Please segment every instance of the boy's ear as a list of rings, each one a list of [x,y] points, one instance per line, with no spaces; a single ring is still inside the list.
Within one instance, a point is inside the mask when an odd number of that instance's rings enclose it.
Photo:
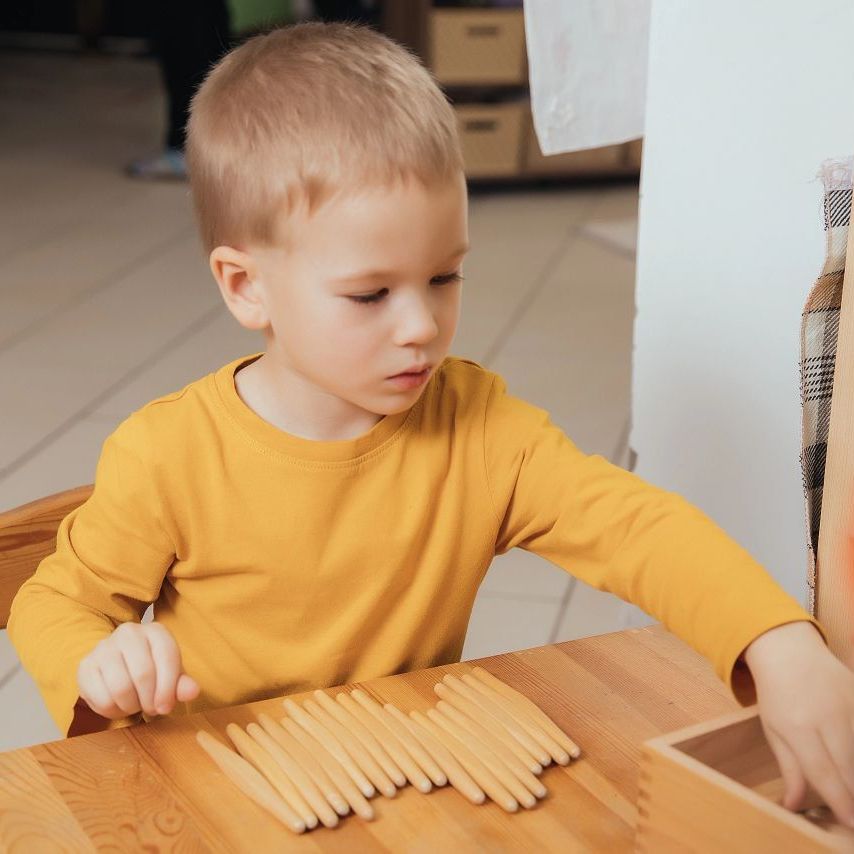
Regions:
[[[254,330],[265,330],[270,324],[269,317],[265,303],[263,287],[260,286],[258,267],[251,254],[226,246],[219,246],[212,251],[209,258],[210,267],[228,309],[243,327]]]

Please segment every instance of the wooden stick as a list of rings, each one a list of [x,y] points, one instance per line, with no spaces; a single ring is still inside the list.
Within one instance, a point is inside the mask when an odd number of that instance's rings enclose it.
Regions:
[[[418,763],[436,786],[441,787],[446,785],[451,781],[446,767],[445,756],[446,751],[437,743],[416,723],[407,717],[391,703],[386,703],[383,707],[386,712],[399,723],[401,728],[410,736],[408,743],[417,756]],[[474,798],[474,803],[481,803],[485,797],[482,792],[478,793],[473,790],[477,788],[474,781],[470,781],[469,792]],[[460,777],[468,777],[463,768],[457,764],[451,755],[447,753],[447,757],[454,766],[454,773],[459,772]],[[442,756],[442,762],[436,754],[437,749]],[[467,785],[464,778],[461,785]]]
[[[397,709],[392,707],[391,714],[408,726],[413,735],[431,755],[447,776],[449,783],[471,802],[477,805],[481,804],[485,801],[486,795],[440,740],[434,737],[428,728],[424,726],[423,717],[418,711],[411,711],[409,720]]]
[[[294,758],[311,778],[320,791],[339,816],[346,816],[350,811],[349,805],[324,769],[320,761],[289,732],[264,713],[260,713],[258,717],[262,727],[290,756]]]
[[[358,719],[340,703],[336,702],[323,691],[315,690],[314,695],[319,705],[323,708],[343,726],[356,737],[397,787],[402,789],[406,784],[406,777],[388,753],[376,734],[369,726]]]
[[[479,740],[471,737],[470,733],[436,708],[428,711],[428,716],[447,732],[468,748],[471,752],[494,776],[499,783],[525,808],[530,809],[536,805],[537,799],[515,776],[497,755]]]
[[[551,763],[551,757],[527,732],[516,720],[505,713],[481,693],[473,689],[461,680],[447,673],[443,681],[456,692],[481,708],[500,724],[544,767]]]
[[[333,717],[312,700],[306,699],[303,705],[304,709],[330,732],[335,737],[348,753],[354,762],[377,789],[387,798],[393,798],[397,793],[397,787],[353,734],[343,726]]]
[[[505,683],[483,668],[476,665],[472,670],[473,675],[486,685],[524,709],[539,722],[542,727],[563,747],[572,758],[578,758],[581,753],[580,747],[538,706],[531,699]]]
[[[413,786],[423,793],[429,793],[432,789],[432,783],[418,764],[410,750],[408,745],[411,739],[407,731],[400,727],[395,720],[386,713],[378,702],[359,689],[355,689],[350,697],[375,720],[384,733],[383,741],[393,753],[404,773]]]
[[[519,803],[492,773],[465,745],[436,723],[434,717],[439,715],[435,709],[429,709],[419,722],[438,740],[447,748],[489,797],[507,812],[517,812]]]
[[[303,833],[306,827],[304,822],[276,792],[263,776],[247,761],[206,732],[197,730],[196,740],[228,778],[254,802],[269,812],[295,833]]]
[[[247,732],[272,758],[280,767],[295,786],[316,816],[320,819],[324,826],[332,828],[337,826],[339,822],[338,817],[312,779],[296,760],[279,745],[259,724],[252,722],[247,725]]]
[[[488,701],[493,703],[521,726],[550,756],[556,763],[564,766],[569,764],[570,756],[526,711],[469,674],[462,674],[462,680],[474,690],[480,692]]]
[[[391,704],[383,704],[384,711],[400,725],[399,729],[404,738],[406,738],[405,744],[409,752],[435,786],[440,787],[447,785],[448,779],[446,774],[424,746],[412,733],[412,729],[409,725],[410,721],[395,707]]]
[[[341,765],[366,798],[371,797],[375,794],[375,788],[370,782],[345,749],[329,730],[290,699],[284,699],[283,704],[291,718],[323,745],[327,750]]]
[[[527,750],[515,739],[509,736],[505,728],[491,716],[483,713],[480,707],[469,700],[443,683],[434,684],[434,690],[437,695],[470,718],[475,719],[497,739],[516,755],[520,760],[533,774],[538,775],[544,770],[531,753]]]
[[[240,754],[260,771],[283,798],[302,819],[308,829],[312,829],[318,825],[318,818],[292,781],[269,755],[240,727],[234,723],[229,723],[226,728],[226,733]]]
[[[478,740],[495,753],[523,785],[537,798],[544,798],[548,792],[543,784],[505,744],[495,737],[486,729],[451,705],[443,700],[439,700],[436,707],[439,711],[463,729],[467,731],[470,737]]]
[[[280,722],[282,728],[286,731],[297,741],[316,759],[357,815],[366,820],[372,820],[374,816],[373,808],[344,769],[317,739],[310,733],[290,718],[284,717]]]

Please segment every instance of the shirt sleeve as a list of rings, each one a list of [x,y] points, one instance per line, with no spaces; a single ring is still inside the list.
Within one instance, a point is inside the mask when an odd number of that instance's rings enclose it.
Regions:
[[[93,717],[102,722],[104,730],[139,721],[138,715],[110,722],[88,711],[78,694],[77,675],[78,663],[122,622],[140,621],[147,606],[157,598],[164,576],[174,560],[174,549],[162,526],[157,491],[140,452],[139,431],[125,422],[103,445],[92,496],[63,520],[58,530],[56,551],[42,561],[34,575],[21,586],[11,606],[7,633],[24,666],[34,680],[54,721],[65,735],[93,729]],[[83,730],[75,727],[77,713],[84,720]]]
[[[486,473],[498,525],[495,548],[498,555],[516,546],[544,557],[592,586],[637,605],[712,662],[716,672],[742,704],[753,701],[753,686],[739,658],[746,647],[762,633],[785,623],[808,620],[821,629],[805,610],[775,582],[768,572],[700,510],[676,494],[654,487],[601,457],[584,455],[550,419],[546,411],[507,394],[504,380],[496,376],[486,406],[484,441]]]

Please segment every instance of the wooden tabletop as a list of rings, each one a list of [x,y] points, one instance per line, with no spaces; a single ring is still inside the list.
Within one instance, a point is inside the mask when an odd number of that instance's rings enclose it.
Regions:
[[[292,851],[389,852],[624,851],[632,850],[640,745],[646,739],[732,711],[738,706],[704,659],[659,627],[620,632],[481,659],[478,663],[531,698],[582,747],[582,757],[565,768],[551,764],[540,777],[550,794],[533,809],[508,815],[492,802],[476,807],[448,786],[425,795],[408,786],[393,799],[373,798],[376,818],[370,823],[350,814],[334,829],[318,828],[297,837],[233,787],[195,741],[195,731],[203,728],[230,746],[224,727],[231,721],[244,726],[263,711],[278,719],[285,714],[278,698],[58,741],[0,754],[0,848],[4,851]],[[428,709],[437,699],[431,687],[445,674],[466,669],[466,665],[451,665],[353,684],[405,711]]]

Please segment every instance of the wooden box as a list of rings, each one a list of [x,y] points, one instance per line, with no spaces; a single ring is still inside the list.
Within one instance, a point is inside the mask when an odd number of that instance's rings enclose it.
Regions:
[[[466,175],[470,177],[500,177],[518,174],[520,170],[522,133],[526,104],[518,102],[461,105],[454,106],[458,121]]]
[[[640,768],[636,850],[648,854],[725,851],[729,854],[809,854],[854,850],[854,832],[835,821],[828,807],[817,805],[801,814],[792,813],[779,804],[784,790],[777,763],[764,736],[755,706],[709,722],[653,739],[644,744]]]
[[[527,82],[526,48],[523,9],[491,9],[475,10],[448,8],[433,10],[430,17],[428,54],[430,67],[439,82],[445,85],[523,85]]]

